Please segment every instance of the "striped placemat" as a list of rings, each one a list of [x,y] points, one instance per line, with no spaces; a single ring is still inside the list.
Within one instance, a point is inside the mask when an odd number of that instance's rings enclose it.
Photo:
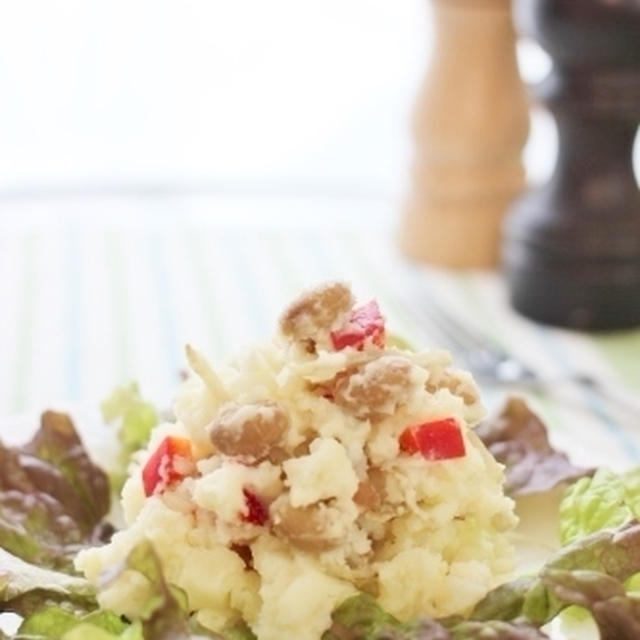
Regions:
[[[458,272],[411,266],[396,253],[393,203],[352,200],[203,198],[103,198],[5,203],[0,250],[0,410],[5,417],[32,409],[98,402],[115,385],[136,379],[147,396],[168,405],[184,365],[183,346],[188,341],[207,354],[214,365],[242,347],[272,334],[282,307],[301,289],[327,279],[349,280],[360,299],[377,298],[392,329],[417,346],[446,346],[422,310],[433,299],[508,348],[546,375],[562,379],[573,372],[591,373],[615,385],[640,394],[640,330],[595,336],[543,327],[514,314],[508,306],[501,277],[487,272]],[[580,462],[627,466],[640,460],[640,418],[620,413],[591,393],[562,383],[558,392],[532,395],[531,400],[552,427],[554,437]],[[504,390],[486,388],[485,397],[490,408],[500,403]]]

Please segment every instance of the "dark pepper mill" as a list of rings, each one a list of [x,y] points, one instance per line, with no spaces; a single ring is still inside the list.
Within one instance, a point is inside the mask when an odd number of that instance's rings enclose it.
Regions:
[[[503,255],[512,306],[527,316],[546,323],[588,330],[621,328],[640,325],[640,192],[633,173],[632,158],[633,145],[640,120],[640,0],[518,0],[516,13],[518,25],[537,40],[553,59],[553,70],[536,90],[536,97],[543,101],[555,116],[559,137],[559,156],[551,182],[516,201],[505,221]]]

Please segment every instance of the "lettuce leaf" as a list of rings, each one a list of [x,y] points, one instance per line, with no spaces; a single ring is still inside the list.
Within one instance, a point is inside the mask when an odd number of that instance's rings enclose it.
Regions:
[[[116,634],[106,630],[99,626],[87,622],[83,622],[73,627],[63,635],[59,640],[145,640],[141,630],[141,626],[137,623],[129,626],[120,634]]]
[[[549,636],[540,629],[525,622],[516,622],[494,621],[482,622],[470,621],[458,624],[452,630],[452,638],[455,640],[549,640]]]
[[[127,627],[121,634],[116,634],[106,630],[99,626],[86,622],[82,622],[65,633],[60,640],[145,640],[141,628],[140,624],[136,623]]]
[[[560,505],[560,536],[563,544],[569,543],[595,532],[607,528],[615,528],[635,518],[640,518],[640,468],[623,474],[617,474],[605,468],[599,468],[592,478],[585,477],[579,480],[568,489]]]
[[[132,382],[128,386],[116,388],[109,397],[102,402],[101,410],[104,421],[115,426],[121,446],[120,462],[119,467],[112,472],[110,479],[115,493],[119,493],[126,479],[127,470],[132,454],[146,446],[152,430],[159,422],[158,412],[152,404],[142,398],[139,387],[136,382]]]
[[[166,582],[160,561],[150,542],[144,541],[133,547],[120,571],[136,571],[146,578],[150,587],[150,596],[143,606],[138,620],[140,624],[144,640],[188,640],[207,639],[225,640],[222,636],[203,629],[191,618],[186,594],[180,589]],[[113,579],[118,578],[118,572]]]
[[[85,631],[95,629],[109,634],[113,637],[119,637],[130,626],[114,613],[107,611],[97,611],[84,616],[78,616],[67,610],[59,607],[47,607],[38,611],[22,622],[18,632],[18,638],[22,635],[45,640],[55,640],[59,638],[67,639],[67,633],[79,627],[84,628]],[[84,637],[91,638],[90,633]]]
[[[23,616],[29,616],[58,604],[71,614],[84,614],[96,608],[95,591],[89,582],[73,574],[72,560],[78,550],[106,539],[112,530],[103,520],[110,508],[110,494],[106,474],[91,461],[69,417],[65,414],[48,411],[42,415],[40,428],[28,443],[20,447],[9,447],[0,443],[0,613],[11,612]]]
[[[640,600],[628,595],[622,582],[611,576],[603,576],[600,572],[588,571],[573,571],[553,570],[545,573],[543,580],[546,588],[559,600],[566,604],[578,605],[587,609],[592,615],[600,633],[601,640],[637,640],[640,636]]]
[[[231,627],[229,627],[223,630],[222,635],[225,640],[257,640],[255,635],[247,625],[243,623],[241,623]]]
[[[188,640],[190,632],[188,621],[188,608],[186,594],[177,588],[170,585],[165,581],[160,561],[151,544],[147,541],[142,541],[129,554],[126,561],[125,569],[136,571],[145,577],[150,584],[152,593],[141,611],[140,617],[145,638],[157,640]]]
[[[536,583],[536,576],[523,576],[499,586],[488,593],[475,607],[471,615],[471,620],[482,621],[492,620],[505,621],[513,620],[521,616],[525,605],[526,598]]]
[[[385,612],[371,595],[360,594],[347,600],[334,612],[332,628],[323,636],[323,640],[502,640],[549,640],[547,635],[526,621],[505,622],[500,620],[478,621],[469,621],[458,618],[443,620],[431,620],[424,618],[404,624]]]
[[[22,447],[8,447],[0,443],[0,547],[26,561],[42,567],[71,572],[73,557],[80,548],[108,539],[112,529],[102,521],[110,508],[110,493],[106,474],[91,461],[69,417],[65,414],[48,411],[42,415],[40,428],[32,440]]]
[[[537,577],[523,578],[501,586],[492,592],[476,606],[471,616],[472,621],[483,622],[494,620],[524,622],[536,628],[542,627],[570,605],[579,605],[591,612],[602,634],[606,639],[633,637],[625,635],[626,624],[635,619],[640,612],[635,606],[636,598],[624,591],[624,582],[640,570],[640,523],[633,521],[613,531],[605,530],[579,540],[559,551],[541,570]]]
[[[83,616],[77,616],[61,608],[52,607],[41,610],[23,622],[13,640],[145,640],[140,623],[129,624],[112,612],[104,611],[99,611]]]
[[[47,598],[45,606],[41,600],[35,609],[25,612],[30,614],[23,622],[14,640],[28,639],[33,640],[176,640],[215,639],[222,640],[222,636],[201,629],[190,616],[186,595],[181,590],[166,582],[159,559],[149,542],[144,541],[134,548],[111,579],[115,580],[125,571],[136,571],[147,579],[150,589],[150,594],[140,611],[138,618],[132,621],[124,620],[113,612],[98,610],[92,587],[84,580],[70,576],[36,568],[30,569],[36,571],[34,582],[39,585],[48,584],[54,596],[60,595],[62,606],[50,606],[56,598]],[[86,601],[81,599],[80,604],[89,606],[84,609],[77,607],[74,611],[69,605],[75,595],[86,596]],[[226,640],[243,636],[230,634]],[[54,579],[62,580],[61,584],[53,583]],[[17,611],[24,614],[25,610],[21,608]],[[73,589],[79,589],[79,594],[74,593]]]
[[[335,610],[332,616],[332,628],[323,635],[322,640],[452,640],[452,635],[447,629],[435,621],[423,620],[410,624],[403,624],[382,609],[374,598],[366,594],[359,594],[348,599]]]
[[[0,548],[0,613],[10,612],[25,616],[31,614],[52,603],[64,603],[71,608],[82,611],[88,611],[96,607],[94,588],[85,579],[33,565],[15,556]]]
[[[505,465],[505,491],[508,495],[515,496],[547,491],[564,483],[572,482],[581,477],[592,474],[593,470],[585,469],[574,466],[565,454],[555,449],[550,443],[545,425],[521,397],[510,397],[500,412],[482,423],[476,429],[476,433],[499,462]]]
[[[116,388],[109,397],[102,402],[101,407],[102,416],[107,423],[114,423],[120,419],[118,435],[120,440],[125,448],[130,451],[135,451],[145,446],[152,430],[158,423],[158,414],[154,406],[142,398],[138,384],[132,381],[129,386]]]

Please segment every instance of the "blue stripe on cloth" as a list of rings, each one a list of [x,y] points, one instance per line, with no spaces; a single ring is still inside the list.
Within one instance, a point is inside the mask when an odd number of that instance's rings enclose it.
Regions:
[[[300,268],[296,268],[290,252],[291,236],[290,232],[272,232],[264,235],[265,245],[265,250],[279,281],[283,289],[286,293],[287,299],[292,298],[299,293],[300,288],[304,286],[305,280]]]
[[[157,315],[164,342],[164,353],[167,365],[167,381],[171,387],[174,383],[182,366],[182,353],[176,317],[176,309],[166,257],[167,243],[166,233],[154,232],[147,236],[147,250],[155,291]]]
[[[110,231],[105,235],[106,267],[109,276],[111,317],[110,322],[114,325],[113,347],[116,353],[116,379],[114,383],[124,384],[129,381],[133,370],[131,360],[131,338],[128,320],[128,296],[126,275],[124,266],[123,231]]]
[[[207,329],[207,338],[211,341],[213,357],[217,359],[224,355],[230,339],[225,332],[225,326],[221,319],[221,312],[217,297],[213,279],[207,268],[204,252],[205,235],[192,230],[188,230],[177,236],[177,241],[181,242],[184,248],[183,254],[187,259],[186,266],[197,291],[197,300],[201,307],[201,311],[204,315]],[[185,336],[189,340],[190,336]]]
[[[338,268],[326,246],[327,240],[326,235],[312,234],[312,232],[304,232],[300,237],[300,242],[304,248],[304,255],[308,259],[314,279],[319,283],[325,280],[339,278],[339,274],[336,272]]]
[[[252,329],[253,339],[264,337],[272,325],[272,319],[268,317],[267,306],[262,288],[256,285],[256,276],[249,266],[253,264],[251,257],[246,255],[246,244],[244,240],[245,234],[237,232],[223,232],[217,236],[217,247],[226,259],[227,264],[231,266],[231,271],[237,279],[237,290],[242,301],[242,309],[250,321]]]
[[[606,430],[615,437],[624,453],[635,462],[640,462],[640,452],[637,441],[627,433],[609,411],[605,407],[602,401],[586,388],[581,390],[581,396],[585,404]],[[560,339],[551,332],[542,327],[536,327],[536,334],[543,347],[552,357],[562,375],[570,376],[580,371],[571,364],[570,358]]]

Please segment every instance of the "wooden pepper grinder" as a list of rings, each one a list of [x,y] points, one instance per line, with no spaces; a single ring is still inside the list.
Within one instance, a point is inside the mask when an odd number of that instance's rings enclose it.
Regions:
[[[554,60],[553,70],[536,92],[556,118],[559,137],[559,155],[554,174],[546,186],[529,194],[515,204],[506,222],[504,255],[511,300],[516,309],[530,317],[547,323],[583,329],[614,329],[640,324],[640,192],[633,173],[632,148],[640,120],[640,3],[636,0],[521,0],[517,6],[518,23],[541,43]]]
[[[409,257],[452,267],[492,267],[498,263],[500,226],[508,204],[524,187],[524,173],[520,155],[528,134],[528,99],[518,72],[510,0],[430,0],[436,24],[436,43],[431,67],[419,96],[414,123],[414,133],[416,146],[411,189],[401,230],[401,247]]]

